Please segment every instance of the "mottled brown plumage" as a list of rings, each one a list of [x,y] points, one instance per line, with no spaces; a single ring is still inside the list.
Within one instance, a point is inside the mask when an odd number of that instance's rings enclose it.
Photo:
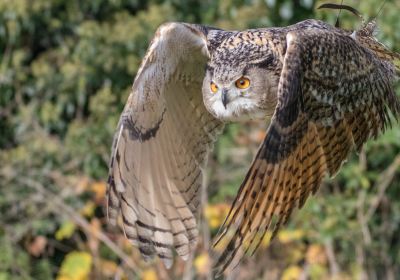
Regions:
[[[326,175],[334,176],[353,148],[359,150],[368,139],[378,136],[390,123],[390,111],[398,119],[400,106],[392,85],[397,76],[399,55],[390,51],[373,37],[374,23],[354,32],[344,31],[317,20],[307,20],[289,27],[256,29],[243,31],[225,31],[198,25],[179,23],[166,24],[159,28],[136,76],[131,94],[120,120],[114,141],[110,166],[108,197],[108,211],[110,219],[114,221],[122,213],[123,227],[127,237],[137,245],[145,259],[157,255],[168,265],[172,265],[173,249],[185,260],[193,250],[198,234],[196,218],[200,205],[203,182],[203,173],[209,152],[225,122],[251,118],[271,119],[266,136],[240,188],[216,242],[222,247],[214,262],[218,273],[233,268],[246,255],[255,251],[268,230],[273,236],[288,219],[295,208],[302,206],[309,195],[315,193]],[[249,83],[243,88],[237,83],[244,77]]]
[[[218,258],[216,265],[220,272],[235,265],[248,253],[252,254],[259,245],[267,230],[272,230],[272,238],[281,225],[285,223],[295,207],[301,207],[309,195],[315,193],[326,174],[332,176],[337,173],[341,165],[347,158],[353,146],[358,150],[368,138],[375,137],[390,124],[389,110],[398,116],[400,112],[400,107],[392,86],[396,70],[391,60],[398,55],[389,51],[372,37],[372,32],[361,30],[351,34],[330,27],[292,30],[287,35],[287,48],[284,59],[278,90],[278,103],[265,139],[241,187],[217,241],[225,244],[222,254]]]

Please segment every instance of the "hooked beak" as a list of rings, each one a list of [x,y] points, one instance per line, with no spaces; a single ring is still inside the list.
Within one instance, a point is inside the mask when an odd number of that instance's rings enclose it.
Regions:
[[[226,106],[228,102],[228,91],[227,89],[223,89],[222,92],[222,105],[223,103],[225,110],[226,108]]]

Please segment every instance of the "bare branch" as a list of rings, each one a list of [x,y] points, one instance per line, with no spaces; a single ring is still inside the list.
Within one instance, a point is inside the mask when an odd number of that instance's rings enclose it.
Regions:
[[[333,246],[332,241],[329,241],[325,242],[325,249],[327,256],[331,273],[333,277],[333,278],[339,274],[341,269],[340,269],[339,265],[336,260],[336,256],[335,255]]]
[[[376,183],[375,187],[378,191],[377,190],[377,195],[373,198],[370,206],[366,214],[365,215],[365,221],[369,221],[375,212],[380,203],[384,197],[386,189],[389,186],[393,179],[395,175],[397,170],[400,166],[400,155],[398,155],[393,161],[389,167],[381,174]]]

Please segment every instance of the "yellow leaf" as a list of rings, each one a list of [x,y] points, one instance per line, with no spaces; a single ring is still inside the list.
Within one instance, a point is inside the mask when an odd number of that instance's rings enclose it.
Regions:
[[[209,257],[207,253],[203,253],[194,259],[194,265],[196,269],[201,275],[205,275],[209,272],[210,266],[210,262]]]
[[[215,229],[219,227],[220,225],[220,219],[216,217],[212,217],[214,218],[210,218],[209,221],[208,219],[210,228]]]
[[[299,279],[300,276],[302,272],[302,269],[298,266],[294,265],[289,267],[284,271],[281,279],[284,280],[295,280]]]
[[[228,204],[224,203],[219,203],[221,204],[209,205],[205,206],[204,211],[204,215],[207,220],[209,225],[211,229],[215,229],[219,227],[222,223],[227,215],[229,211],[230,207]]]
[[[100,201],[103,200],[106,194],[106,183],[102,181],[97,181],[99,182],[93,182],[95,183],[91,184],[90,189],[94,194],[95,192],[95,199],[96,201]]]
[[[158,280],[157,274],[156,273],[154,269],[148,269],[144,271],[143,271],[141,280]]]
[[[307,262],[311,264],[326,264],[327,262],[327,257],[324,249],[321,245],[315,244],[313,244],[309,246],[307,250],[306,257]]]
[[[57,280],[84,280],[89,279],[89,275],[91,270],[92,258],[90,254],[86,252],[79,252],[75,251],[68,254],[63,261],[61,266]]]
[[[115,262],[107,260],[101,260],[100,263],[100,268],[102,272],[102,274],[111,278],[116,274],[118,269],[118,265]]]
[[[280,242],[285,244],[293,241],[300,240],[303,236],[304,235],[302,231],[300,230],[281,230],[278,234],[278,238]]]
[[[216,207],[209,205],[207,205],[204,209],[204,215],[206,219],[210,219],[216,216],[218,216],[218,212],[216,208]]]
[[[285,255],[286,255],[286,259],[288,264],[296,264],[304,260],[306,252],[306,245],[302,244],[304,243],[296,243],[290,244],[288,245],[283,247],[288,249]]]
[[[96,206],[94,202],[90,201],[88,201],[84,206],[84,207],[80,209],[80,213],[84,216],[88,217],[92,217],[94,214],[94,213]]]
[[[67,221],[63,223],[60,228],[56,231],[55,236],[57,240],[62,240],[68,238],[70,238],[74,232],[76,228],[75,224],[74,223],[70,221]]]
[[[328,269],[323,265],[317,264],[313,264],[309,266],[309,271],[310,279],[314,280],[325,279],[330,279],[326,276],[328,276]],[[341,277],[340,279],[342,279]]]

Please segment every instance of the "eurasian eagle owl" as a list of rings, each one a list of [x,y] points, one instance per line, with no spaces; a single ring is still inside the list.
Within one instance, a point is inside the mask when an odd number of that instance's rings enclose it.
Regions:
[[[316,20],[307,20],[288,27],[255,29],[243,31],[226,31],[194,24],[178,23],[164,24],[158,29],[136,76],[131,93],[120,119],[114,140],[110,165],[108,196],[108,216],[114,223],[118,215],[122,214],[123,228],[128,239],[137,245],[144,259],[158,255],[169,267],[172,263],[174,250],[185,260],[193,250],[198,236],[196,217],[199,212],[207,157],[225,122],[253,118],[271,120],[266,135],[240,188],[218,238],[224,248],[215,263],[221,272],[237,264],[244,255],[254,252],[268,229],[274,235],[296,207],[301,207],[309,195],[316,192],[326,174],[332,176],[337,172],[353,148],[359,150],[368,139],[376,136],[390,124],[390,111],[397,119],[400,112],[400,103],[394,92],[393,83],[399,73],[399,55],[388,50],[373,37],[371,25],[352,33]]]

